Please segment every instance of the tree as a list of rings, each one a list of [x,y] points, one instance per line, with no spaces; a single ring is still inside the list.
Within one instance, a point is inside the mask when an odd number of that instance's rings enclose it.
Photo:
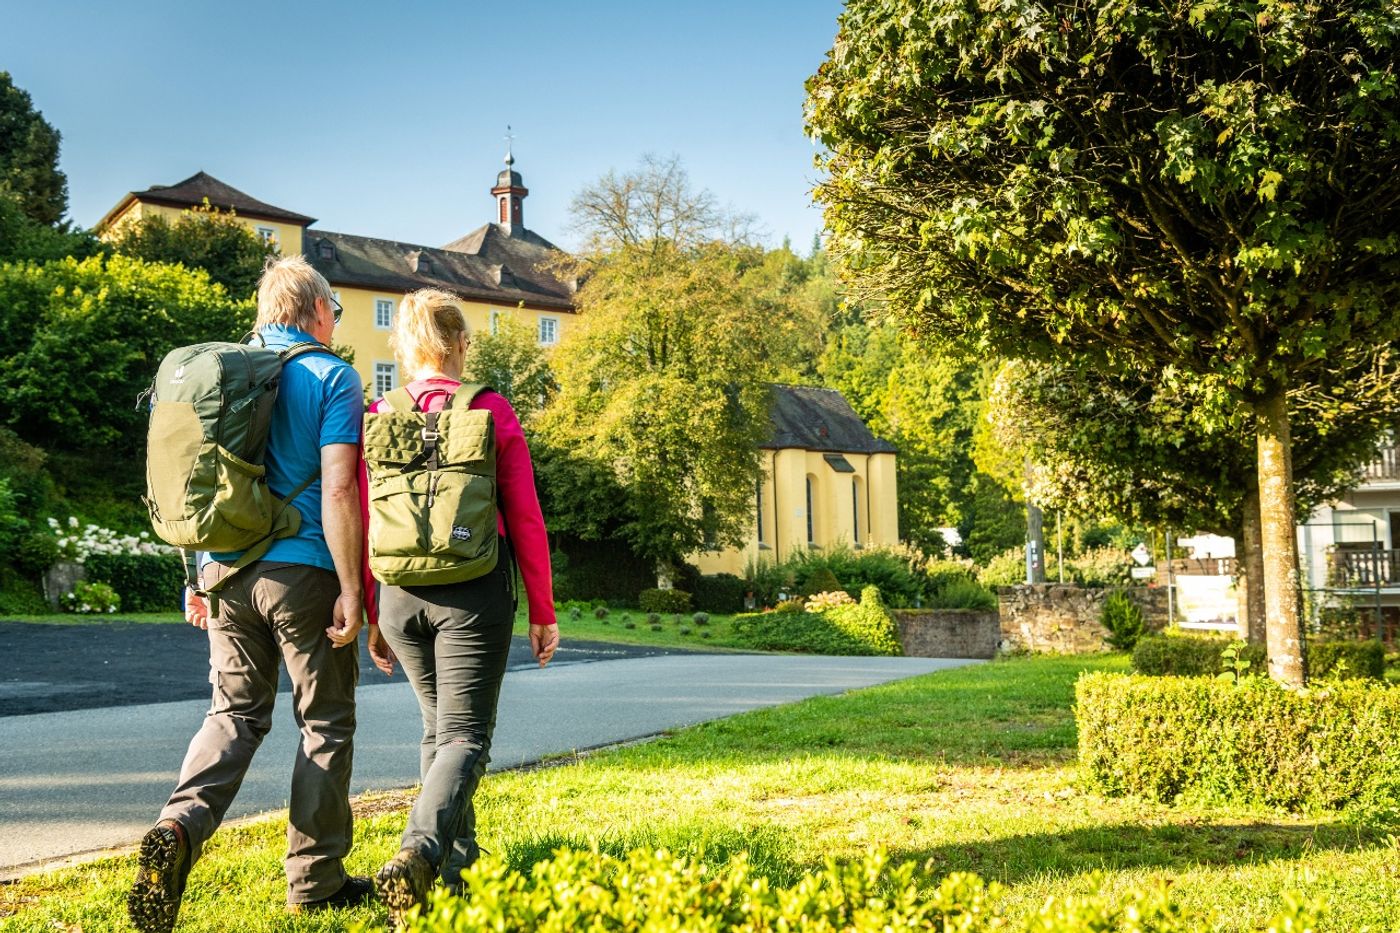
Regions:
[[[87,468],[110,483],[123,477],[107,468],[137,456],[144,447],[146,413],[136,405],[138,395],[148,387],[164,354],[175,347],[207,340],[235,340],[252,326],[252,302],[234,301],[204,273],[120,256],[62,260],[41,265],[0,265],[0,420],[26,441],[53,450],[91,452]]]
[[[0,71],[0,196],[7,196],[16,202],[28,218],[38,224],[53,227],[61,222],[68,206],[66,177],[58,168],[60,134],[34,108],[30,94],[15,86],[9,72]]]
[[[18,201],[0,194],[0,262],[19,262],[26,261],[43,262],[72,256],[80,259],[100,252],[101,244],[90,231],[76,229],[66,222],[53,226],[35,221],[25,214]]]
[[[508,399],[523,424],[527,426],[558,388],[546,352],[539,344],[532,329],[511,316],[503,315],[497,320],[495,333],[478,333],[473,335],[463,366],[465,380],[490,386]]]
[[[226,288],[230,295],[240,299],[253,296],[264,265],[269,257],[277,254],[277,246],[261,239],[232,212],[212,208],[206,200],[202,206],[183,211],[172,220],[167,215],[153,213],[120,225],[111,240],[111,245],[117,252],[150,262],[177,264],[207,272],[210,279]]]
[[[827,151],[819,190],[837,246],[857,282],[884,299],[912,329],[1006,355],[1088,360],[1111,371],[1212,379],[1251,418],[1256,437],[1271,676],[1294,685],[1303,683],[1288,394],[1323,382],[1320,373],[1356,370],[1376,346],[1391,344],[1400,328],[1394,308],[1400,290],[1400,106],[1394,62],[1394,12],[1386,0],[1330,5],[1260,4],[1243,0],[1151,7],[1120,0],[1082,4],[1013,2],[993,8],[942,0],[852,0],[843,14],[835,47],[808,85],[808,123]]]

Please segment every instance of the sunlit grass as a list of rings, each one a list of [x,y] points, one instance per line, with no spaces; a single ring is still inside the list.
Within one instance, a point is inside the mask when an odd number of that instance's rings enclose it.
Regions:
[[[747,850],[760,872],[787,884],[829,855],[845,859],[882,844],[898,859],[930,860],[937,871],[974,871],[1008,885],[1007,907],[1031,915],[1048,896],[1169,881],[1173,899],[1209,920],[1203,929],[1254,930],[1277,909],[1284,889],[1322,897],[1330,903],[1329,931],[1393,930],[1400,921],[1400,849],[1382,833],[1315,816],[1107,799],[1082,791],[1074,769],[1073,684],[1080,670],[1125,670],[1122,657],[1017,659],[929,675],[836,697],[823,697],[692,727],[656,742],[595,754],[576,763],[488,777],[478,797],[483,846],[523,869],[562,844],[618,852],[639,846],[708,852],[713,858]],[[383,912],[369,907],[332,917],[289,918],[282,913],[283,821],[269,820],[220,833],[192,876],[180,930],[336,930],[355,919],[383,919]],[[0,891],[0,928],[26,931],[119,929],[133,861],[127,857],[26,880]],[[368,874],[394,851],[404,822],[404,795],[362,800],[350,869]]]

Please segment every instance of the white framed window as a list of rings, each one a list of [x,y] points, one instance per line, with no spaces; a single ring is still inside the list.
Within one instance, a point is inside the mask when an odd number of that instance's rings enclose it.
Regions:
[[[264,244],[270,243],[275,244],[277,237],[276,229],[272,227],[259,225],[255,229],[256,234]]]
[[[539,344],[547,346],[553,345],[558,342],[558,318],[542,316],[539,319]]]
[[[500,323],[503,316],[503,312],[496,310],[492,310],[490,314],[490,333],[494,336],[498,334],[500,329]]]
[[[392,328],[395,307],[393,299],[383,298],[376,298],[374,322],[376,329],[387,330]]]
[[[397,366],[394,362],[376,362],[374,366],[374,390],[376,395],[381,397],[392,391],[398,387]]]

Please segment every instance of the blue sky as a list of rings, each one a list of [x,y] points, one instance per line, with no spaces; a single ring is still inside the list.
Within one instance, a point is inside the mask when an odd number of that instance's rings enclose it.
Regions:
[[[735,207],[756,214],[774,246],[787,234],[803,253],[821,222],[810,200],[813,147],[802,131],[803,80],[819,65],[835,34],[839,0],[686,0],[682,2],[515,0],[508,2],[294,2],[167,0],[133,3],[0,0],[0,63],[63,135],[62,166],[69,178],[71,216],[91,226],[128,191],[177,181],[202,169],[256,197],[317,218],[322,229],[440,245],[493,218],[489,188],[501,166],[506,124],[514,126],[517,164],[531,193],[525,202],[526,225],[566,247],[575,242],[567,228],[569,200],[578,189],[611,168],[626,170],[645,153],[679,154],[695,182]]]

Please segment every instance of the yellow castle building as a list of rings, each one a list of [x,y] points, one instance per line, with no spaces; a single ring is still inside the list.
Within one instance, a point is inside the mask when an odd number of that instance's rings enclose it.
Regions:
[[[439,287],[461,296],[473,332],[492,332],[507,314],[531,327],[542,347],[553,347],[566,336],[574,319],[576,282],[553,271],[553,263],[563,255],[557,247],[523,225],[523,200],[529,193],[509,151],[505,165],[490,192],[496,203],[496,219],[443,246],[435,247],[317,229],[314,218],[261,201],[201,171],[178,183],[129,193],[96,225],[99,234],[151,214],[175,215],[203,204],[233,213],[263,239],[275,243],[284,255],[303,254],[330,282],[345,312],[336,331],[336,342],[353,350],[355,366],[368,390],[377,396],[397,387],[401,378],[387,339],[401,296],[422,287]]]
[[[319,230],[313,218],[259,200],[201,171],[178,183],[129,193],[96,225],[99,234],[152,214],[174,215],[204,205],[230,212],[266,241],[274,242],[284,255],[301,253],[329,280],[344,311],[334,339],[354,352],[354,363],[368,390],[378,397],[398,386],[400,377],[387,339],[398,304],[404,294],[422,287],[439,287],[462,297],[472,331],[494,332],[499,321],[509,315],[531,327],[542,347],[554,347],[576,326],[575,281],[561,277],[554,269],[563,252],[523,224],[523,200],[528,194],[510,153],[490,192],[496,203],[496,219],[441,247]],[[747,564],[786,559],[796,552],[842,545],[860,548],[898,542],[895,447],[875,437],[839,392],[815,387],[774,386],[771,439],[762,446],[764,475],[755,492],[752,534],[744,547],[704,551],[693,558],[703,573],[744,573]]]

